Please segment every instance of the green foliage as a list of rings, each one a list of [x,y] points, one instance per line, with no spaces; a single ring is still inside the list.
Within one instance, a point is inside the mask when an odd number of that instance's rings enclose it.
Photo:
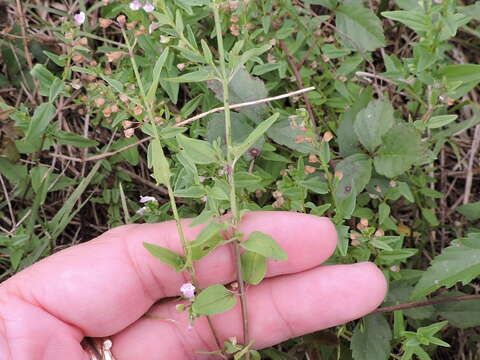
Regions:
[[[389,324],[381,314],[367,315],[363,321],[358,323],[354,330],[351,343],[352,355],[355,360],[387,360],[389,357],[391,344],[390,343],[392,336]]]
[[[241,243],[241,246],[245,249],[262,255],[267,258],[270,258],[281,261],[285,261],[289,258],[283,249],[282,249],[272,237],[266,234],[261,232],[255,231],[250,234],[247,240]]]
[[[149,253],[160,260],[166,264],[171,266],[177,271],[181,271],[185,265],[185,258],[182,256],[164,247],[148,243],[143,243],[144,247],[147,249]]]
[[[221,313],[229,310],[235,306],[236,302],[236,296],[222,285],[216,284],[209,287],[201,291],[193,303],[192,308],[195,314],[202,315],[213,315]]]

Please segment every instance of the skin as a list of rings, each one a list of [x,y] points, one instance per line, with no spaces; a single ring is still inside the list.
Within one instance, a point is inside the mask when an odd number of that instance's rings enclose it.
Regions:
[[[149,254],[143,246],[144,241],[167,247],[176,252],[182,252],[174,221],[155,224],[127,225],[110,230],[94,240],[61,251],[25,269],[0,285],[0,352],[2,359],[21,360],[89,359],[80,344],[83,337],[110,337],[113,342],[113,354],[117,360],[130,359],[209,359],[206,355],[196,354],[196,350],[216,350],[215,340],[204,316],[195,322],[193,328],[189,330],[187,314],[176,311],[180,286],[187,281],[182,273],[178,273]],[[336,231],[329,219],[308,215],[288,212],[253,212],[244,216],[238,230],[246,235],[254,231],[262,231],[274,237],[288,254],[289,260],[285,262],[269,261],[267,277],[259,286],[250,286],[247,291],[251,337],[255,340],[255,348],[263,348],[296,336],[341,324],[360,317],[374,310],[383,300],[386,293],[386,282],[380,270],[372,263],[320,266],[336,249]],[[197,277],[201,288],[218,283],[227,284],[235,280],[233,257],[230,246],[222,246],[196,264]],[[235,336],[242,341],[242,323],[239,303],[232,311],[211,317],[212,321],[221,341]],[[188,227],[189,220],[183,220],[187,239],[194,239],[203,227]],[[148,312],[159,317],[154,319],[141,316]]]

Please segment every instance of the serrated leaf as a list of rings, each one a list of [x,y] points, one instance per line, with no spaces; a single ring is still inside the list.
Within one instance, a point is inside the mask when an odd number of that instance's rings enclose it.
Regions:
[[[195,139],[190,138],[179,133],[176,137],[179,144],[183,149],[185,153],[194,163],[199,164],[209,164],[217,161],[216,153],[211,145],[207,141]]]
[[[375,170],[380,174],[391,178],[402,174],[409,169],[413,164],[417,163],[424,153],[424,150],[419,133],[413,127],[403,124],[399,124],[388,131],[386,135],[382,138],[383,143],[377,155],[374,159]]]
[[[30,122],[26,135],[26,139],[32,139],[37,138],[42,136],[49,123],[53,119],[55,115],[56,109],[54,105],[50,103],[41,103],[35,110]]]
[[[354,330],[350,346],[354,360],[386,360],[389,358],[391,346],[390,343],[392,336],[391,330],[388,322],[387,322],[382,314],[374,314],[363,317],[364,326],[359,322]]]
[[[234,147],[232,150],[233,153],[237,159],[241,157],[247,150],[255,144],[259,138],[263,136],[263,135],[273,124],[279,117],[279,113],[275,113],[267,119],[260,123],[247,137],[242,143]]]
[[[430,266],[425,272],[417,284],[412,294],[412,298],[422,297],[429,294],[443,286],[450,288],[458,282],[466,284],[476,277],[480,275],[480,242],[478,236],[476,239],[472,234],[467,238],[463,238],[453,241],[451,246],[444,249],[442,253],[434,258]]]
[[[363,144],[368,151],[373,152],[382,142],[382,138],[394,124],[395,121],[394,116],[394,111],[392,105],[387,100],[374,100],[369,103],[367,107],[359,112],[354,123],[354,129],[360,142]]]
[[[213,315],[225,312],[233,308],[236,304],[236,296],[222,285],[218,284],[209,287],[200,292],[200,293],[196,298],[192,305],[192,308],[195,313],[201,315]]]
[[[251,251],[256,252],[262,255],[267,258],[271,258],[277,260],[284,261],[288,260],[288,256],[286,253],[271,236],[261,232],[256,231],[250,234],[248,239],[240,244],[244,249]]]
[[[262,255],[256,252],[246,251],[241,254],[241,261],[243,277],[245,281],[252,285],[256,285],[262,281],[265,276],[267,268],[267,263],[266,258]]]
[[[236,71],[236,72],[229,82],[229,100],[231,104],[235,104],[258,100],[268,97],[268,93],[264,83],[261,79],[251,76],[246,69],[242,67]],[[258,123],[262,120],[263,116],[267,109],[266,104],[258,104],[245,107],[239,109],[240,112],[256,123]],[[210,89],[214,92],[216,97],[221,101],[223,101],[223,87],[220,81],[210,81],[206,83]]]
[[[176,253],[164,247],[144,242],[143,245],[148,250],[150,254],[157,258],[166,264],[172,266],[177,272],[182,270],[185,264],[185,258],[179,254]]]
[[[343,34],[347,34],[348,36],[342,36],[344,42],[355,48],[360,47],[358,50],[362,52],[367,51],[373,51],[378,48],[386,45],[381,22],[373,12],[361,5],[355,4],[344,4],[335,9],[336,17],[336,24],[338,28]]]

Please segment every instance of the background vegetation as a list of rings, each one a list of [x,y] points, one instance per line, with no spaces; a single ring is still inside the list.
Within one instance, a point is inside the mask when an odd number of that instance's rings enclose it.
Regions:
[[[153,180],[151,167],[159,158],[149,147],[157,128],[170,166],[174,194],[181,217],[197,217],[198,224],[230,210],[226,169],[213,155],[225,146],[223,113],[193,117],[223,105],[221,84],[215,80],[215,60],[224,55],[232,73],[228,88],[233,105],[315,87],[308,91],[238,109],[232,113],[233,143],[241,143],[271,114],[280,113],[267,131],[252,143],[237,164],[235,182],[240,209],[288,210],[332,217],[339,234],[338,250],[329,263],[348,263],[369,260],[381,267],[390,284],[384,310],[356,322],[292,340],[261,352],[264,359],[480,359],[480,321],[480,229],[479,174],[480,116],[478,104],[480,73],[480,3],[474,1],[434,0],[356,1],[319,0],[225,1],[219,5],[225,52],[219,54],[210,0],[158,0],[147,3],[119,1],[0,1],[0,227],[0,264],[2,280],[54,251],[88,240],[113,227],[130,222],[155,222],[173,218],[167,189]],[[140,204],[139,197],[149,195],[158,200]]]

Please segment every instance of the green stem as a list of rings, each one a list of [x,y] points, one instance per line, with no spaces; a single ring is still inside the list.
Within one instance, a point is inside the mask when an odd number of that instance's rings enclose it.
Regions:
[[[240,219],[238,211],[234,176],[235,172],[235,165],[236,161],[233,152],[231,117],[229,101],[229,92],[228,88],[229,82],[226,69],[221,23],[219,14],[218,5],[214,3],[213,7],[216,33],[222,78],[224,111],[225,115],[226,141],[227,151],[227,176],[230,189],[230,203],[234,230]],[[249,344],[248,308],[246,299],[245,284],[243,279],[240,255],[240,247],[238,241],[234,241],[233,246],[236,269],[237,280],[239,287],[240,299],[242,312],[243,334],[243,342],[245,345]],[[250,360],[250,353],[246,352],[246,359]]]

